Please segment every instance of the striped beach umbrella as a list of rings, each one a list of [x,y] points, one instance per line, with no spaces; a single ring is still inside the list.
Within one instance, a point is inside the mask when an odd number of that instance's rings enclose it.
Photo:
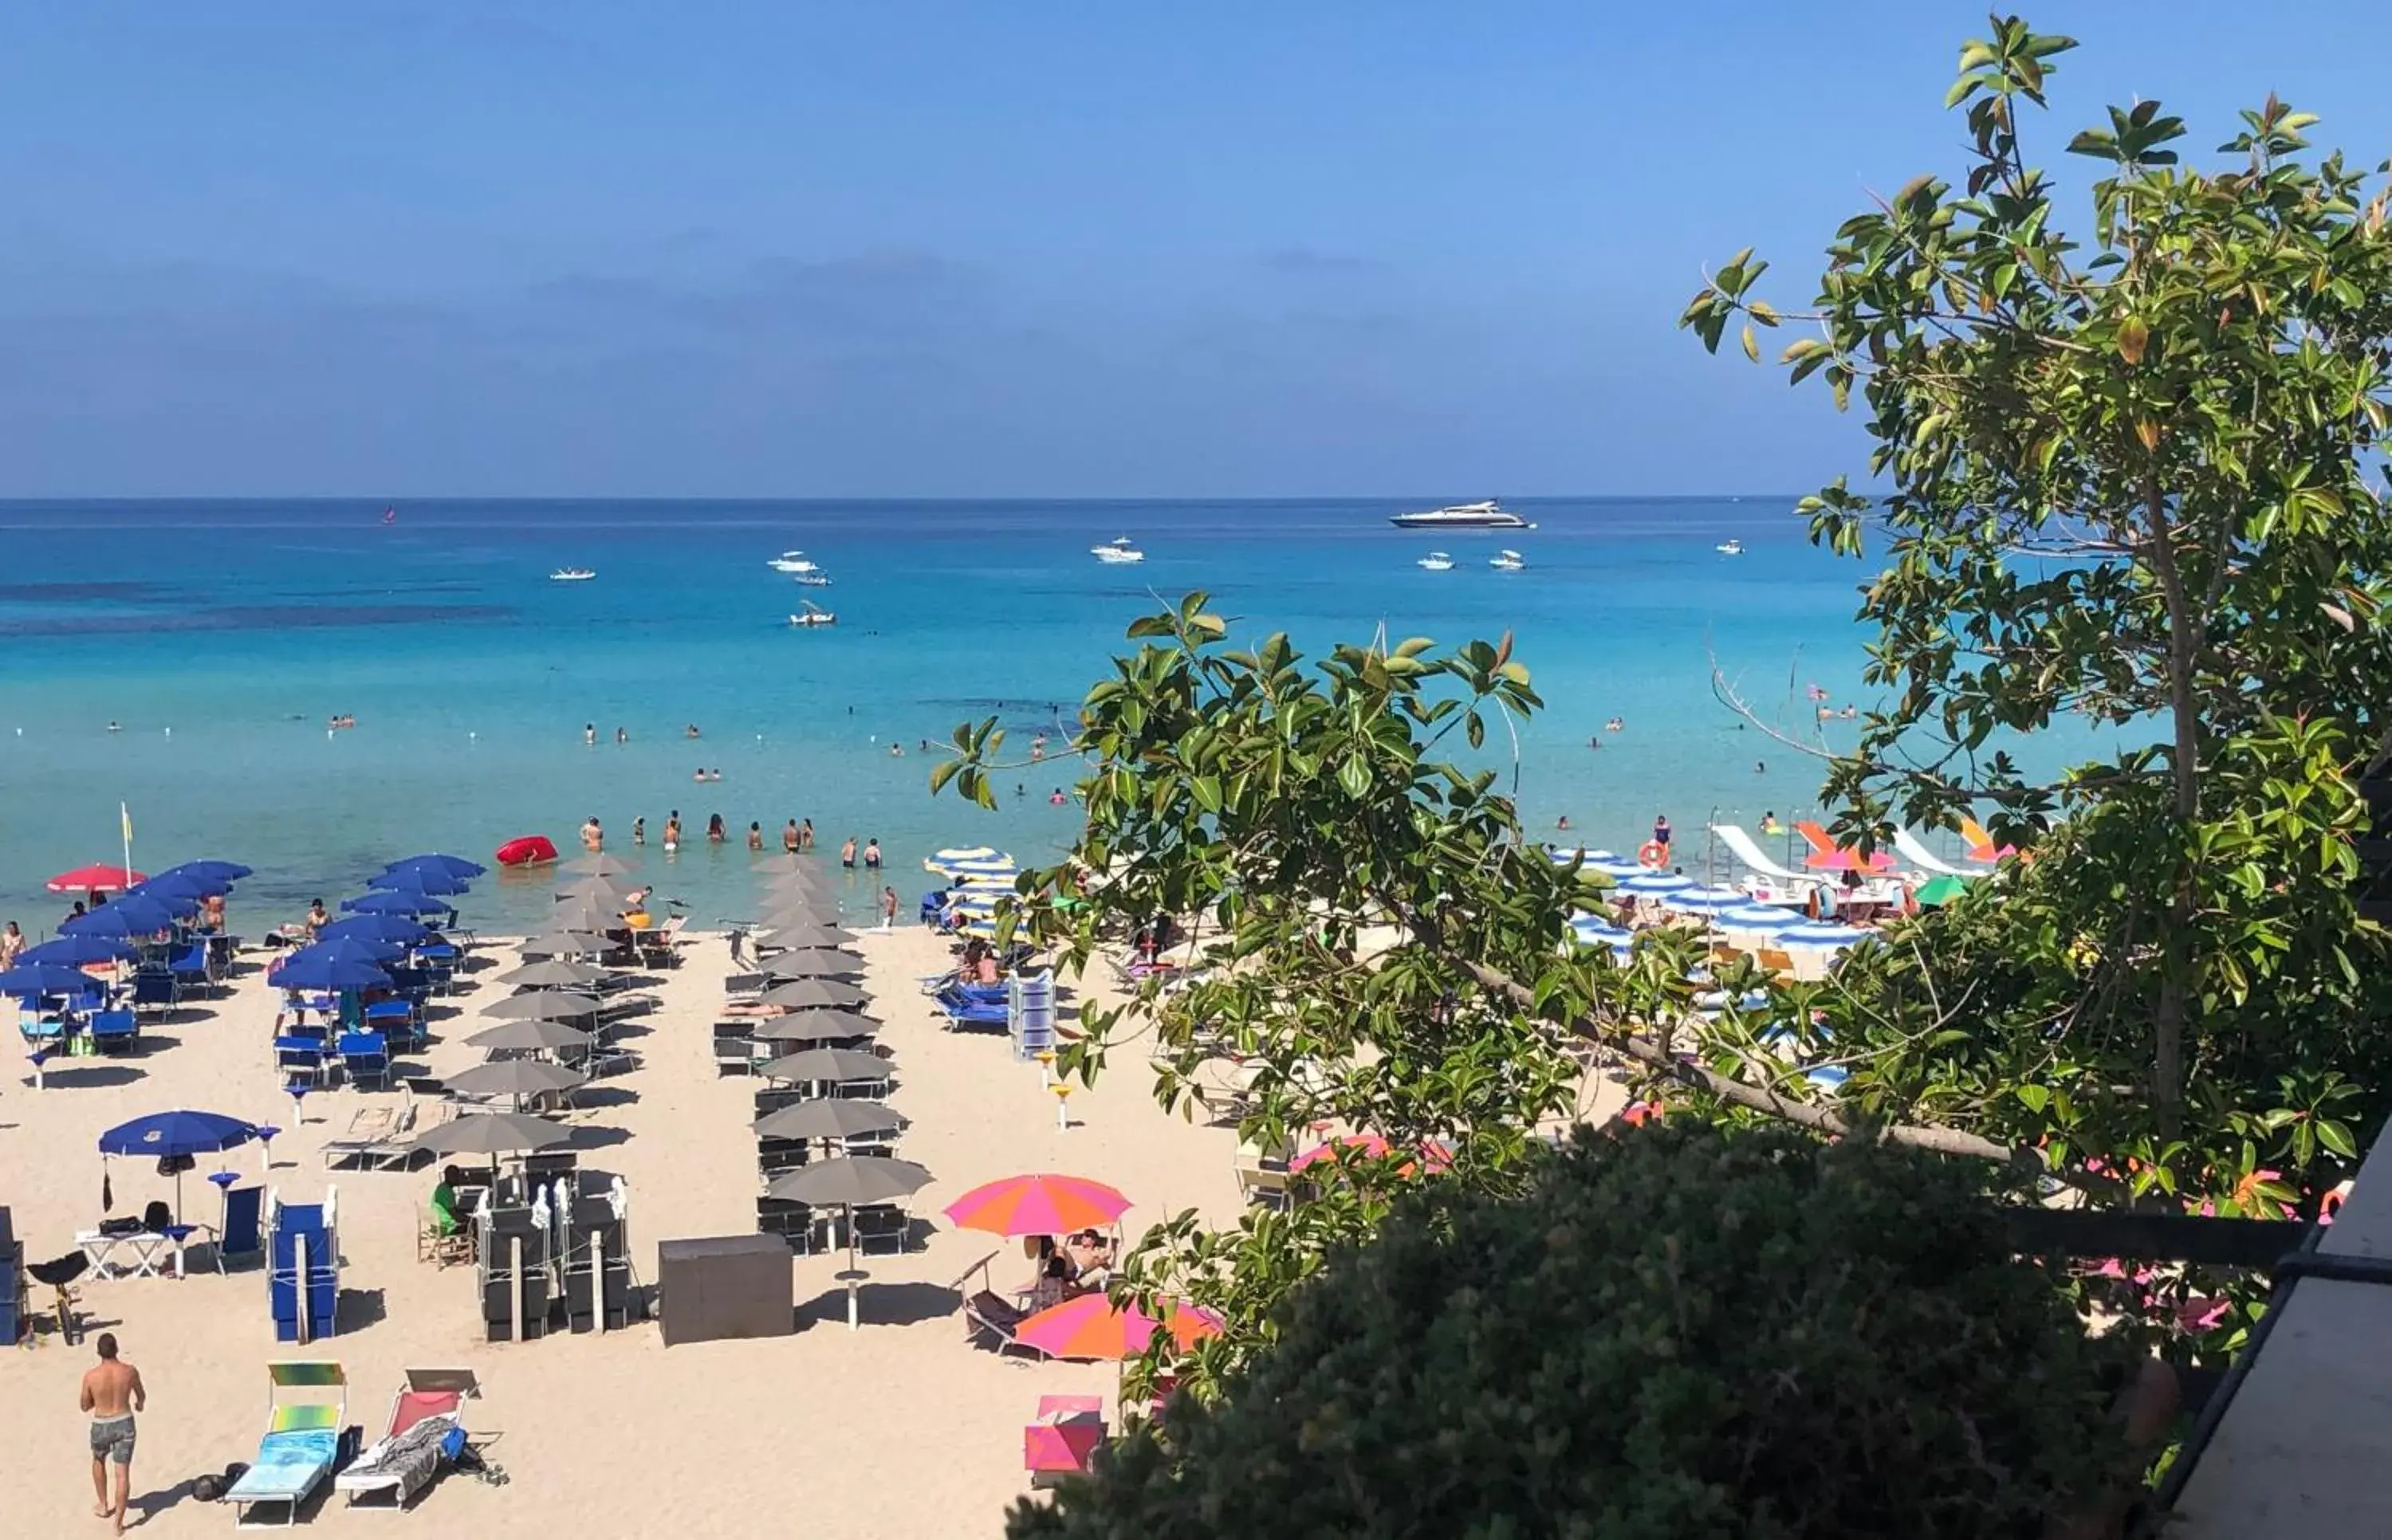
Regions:
[[[1875,937],[1878,933],[1871,929],[1846,925],[1830,922],[1800,921],[1776,932],[1776,938],[1781,945],[1788,947],[1840,949]]]
[[[1181,1352],[1191,1352],[1198,1341],[1219,1334],[1225,1327],[1220,1316],[1201,1307],[1176,1302],[1168,1313],[1167,1327],[1134,1307],[1117,1307],[1102,1292],[1089,1292],[1049,1307],[1023,1320],[1016,1329],[1015,1339],[1061,1359],[1114,1361],[1133,1357],[1146,1352],[1157,1331],[1166,1329]]]
[[[1692,879],[1669,873],[1641,870],[1634,875],[1618,878],[1614,885],[1618,891],[1640,897],[1657,897],[1695,888],[1698,886]]]
[[[1717,915],[1743,906],[1750,901],[1748,896],[1739,890],[1697,886],[1669,892],[1660,898],[1663,907],[1679,912],[1704,915]]]

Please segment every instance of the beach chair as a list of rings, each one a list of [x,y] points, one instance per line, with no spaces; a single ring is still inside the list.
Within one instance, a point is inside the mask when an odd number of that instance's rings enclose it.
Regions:
[[[673,915],[661,925],[652,930],[633,933],[633,949],[641,965],[670,969],[678,967],[682,960],[680,949],[682,934],[686,925],[686,915]]]
[[[244,1186],[228,1186],[223,1195],[222,1221],[216,1244],[219,1267],[231,1259],[264,1255],[265,1244],[262,1220],[265,1188],[257,1184]]]
[[[97,1012],[88,1018],[86,1029],[95,1052],[105,1055],[129,1054],[137,1047],[138,1031],[136,1012],[130,1009],[120,1008]]]
[[[383,1033],[375,1031],[344,1032],[337,1041],[336,1048],[344,1072],[352,1085],[360,1090],[389,1090],[390,1063],[391,1057],[388,1040]]]
[[[757,1200],[758,1233],[777,1236],[785,1241],[792,1252],[800,1255],[812,1253],[815,1221],[812,1210],[805,1203],[760,1196]]]
[[[1233,1168],[1242,1197],[1246,1203],[1283,1211],[1292,1206],[1294,1178],[1283,1165],[1274,1169],[1260,1162],[1241,1159]]]
[[[1757,951],[1756,957],[1759,966],[1769,973],[1781,977],[1791,976],[1795,971],[1795,964],[1789,951],[1762,947]]]
[[[947,1030],[983,1029],[1009,1029],[1011,1017],[1004,999],[988,1000],[950,990],[936,997],[935,1003],[942,1014]]]
[[[995,1352],[1001,1357],[1018,1353],[1042,1362],[1053,1356],[1036,1346],[1017,1340],[1019,1325],[1032,1314],[1001,1297],[991,1286],[987,1266],[999,1253],[992,1252],[949,1286],[960,1296],[968,1342],[974,1347]]]
[[[179,1003],[179,991],[175,975],[167,969],[145,965],[135,972],[130,1004],[136,1012],[161,1015],[171,1013]]]
[[[299,1509],[338,1466],[349,1437],[345,1422],[345,1375],[339,1362],[280,1361],[267,1365],[269,1383],[268,1421],[254,1460],[224,1496],[234,1507],[237,1529],[293,1525]]]
[[[773,981],[768,976],[760,972],[749,972],[725,977],[724,991],[727,998],[734,1000],[754,998],[772,987]]]
[[[405,1509],[464,1448],[468,1437],[462,1423],[462,1402],[480,1396],[478,1382],[472,1369],[410,1369],[406,1372],[406,1386],[395,1394],[385,1432],[334,1478],[333,1489],[345,1495],[347,1506]]]
[[[217,978],[211,963],[210,948],[204,939],[196,939],[174,953],[167,965],[168,976],[180,991],[197,994],[214,991]]]
[[[760,1178],[768,1183],[772,1178],[807,1164],[810,1154],[810,1142],[803,1139],[760,1138],[758,1142],[758,1164]]]
[[[877,1245],[883,1250],[902,1254],[909,1248],[911,1219],[904,1208],[892,1204],[860,1205],[852,1210],[850,1222],[853,1239],[859,1252],[870,1255]]]

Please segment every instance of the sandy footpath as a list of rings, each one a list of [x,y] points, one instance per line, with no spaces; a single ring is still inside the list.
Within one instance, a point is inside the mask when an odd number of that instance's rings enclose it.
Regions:
[[[1074,1127],[1060,1132],[1037,1066],[1014,1063],[1003,1039],[944,1033],[915,979],[944,965],[943,942],[912,928],[864,938],[869,987],[900,1076],[891,1101],[914,1124],[897,1150],[938,1177],[914,1205],[938,1230],[910,1255],[869,1258],[862,1331],[846,1329],[838,1256],[796,1259],[797,1296],[815,1318],[789,1339],[663,1349],[656,1327],[496,1346],[482,1340],[473,1270],[416,1261],[416,1207],[430,1192],[434,1171],[325,1173],[319,1149],[371,1098],[349,1089],[310,1097],[299,1129],[271,1064],[269,993],[254,967],[228,995],[151,1029],[138,1058],[73,1061],[37,1094],[23,1074],[0,1081],[0,1194],[32,1260],[62,1254],[100,1212],[100,1130],[146,1112],[190,1106],[286,1126],[272,1146],[272,1182],[291,1201],[312,1202],[338,1184],[344,1332],[306,1351],[274,1342],[263,1270],[83,1285],[91,1326],[112,1329],[150,1386],[132,1482],[137,1527],[147,1534],[217,1534],[232,1529],[230,1511],[188,1498],[188,1478],[253,1456],[267,1394],[262,1365],[279,1356],[335,1356],[350,1376],[348,1420],[378,1434],[405,1366],[467,1365],[487,1387],[468,1419],[508,1484],[446,1478],[406,1517],[347,1512],[337,1496],[302,1515],[306,1527],[326,1533],[506,1537],[799,1534],[947,1537],[996,1534],[1003,1506],[1024,1486],[1020,1432],[1042,1392],[1112,1391],[1112,1366],[1003,1361],[968,1347],[950,1283],[992,1251],[1004,1288],[1027,1279],[1018,1244],[947,1227],[939,1209],[970,1185],[1021,1171],[1064,1171],[1109,1181],[1135,1198],[1130,1229],[1187,1205],[1226,1221],[1238,1210],[1229,1132],[1181,1123],[1158,1110],[1133,1055],[1070,1106]],[[600,1087],[578,1122],[622,1135],[582,1159],[629,1180],[634,1259],[650,1282],[659,1239],[752,1232],[756,1186],[750,1080],[716,1078],[708,1030],[729,956],[711,938],[657,986],[663,1004],[630,1040],[643,1064]],[[0,1532],[43,1537],[106,1532],[92,1507],[77,1382],[92,1353],[47,1339],[0,1358]],[[435,1073],[456,1072],[481,1056],[460,1043],[479,1007],[501,993],[489,970],[450,1003],[459,1011],[427,1057]],[[259,1173],[254,1145],[201,1161],[183,1187],[191,1218],[213,1218],[212,1169]],[[117,1215],[172,1192],[145,1161],[110,1160]]]

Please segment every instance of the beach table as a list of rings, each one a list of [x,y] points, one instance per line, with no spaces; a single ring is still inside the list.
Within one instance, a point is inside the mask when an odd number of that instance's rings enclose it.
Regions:
[[[112,1234],[96,1230],[78,1231],[74,1240],[91,1266],[94,1277],[154,1277],[162,1275],[162,1267],[175,1257],[175,1239],[163,1234],[151,1232]],[[130,1262],[117,1260],[120,1251],[129,1254]]]
[[[1024,1429],[1024,1464],[1034,1487],[1050,1485],[1065,1475],[1087,1474],[1094,1453],[1105,1435],[1100,1396],[1051,1394],[1040,1397],[1034,1420]]]

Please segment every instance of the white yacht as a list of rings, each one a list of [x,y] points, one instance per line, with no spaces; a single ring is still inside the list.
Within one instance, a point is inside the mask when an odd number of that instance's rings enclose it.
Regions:
[[[1400,528],[1488,528],[1519,529],[1535,528],[1534,524],[1501,508],[1497,499],[1489,499],[1480,502],[1452,505],[1430,511],[1403,513],[1392,516],[1390,522]]]
[[[803,574],[818,571],[816,564],[806,559],[802,550],[786,550],[768,563],[772,570],[788,574]]]
[[[1730,556],[1739,556],[1745,551],[1740,539],[1732,538],[1726,541],[1719,543],[1714,548],[1718,553]]]
[[[549,576],[552,582],[582,582],[592,580],[597,576],[593,569],[569,566],[558,569]]]
[[[1090,553],[1101,563],[1112,564],[1141,563],[1145,558],[1144,553],[1126,536],[1111,542],[1090,548]]]
[[[790,615],[788,622],[791,627],[810,628],[835,625],[837,617],[834,614],[808,601],[802,602],[801,612]]]
[[[1451,570],[1455,564],[1452,559],[1448,553],[1440,551],[1433,551],[1419,559],[1417,564],[1424,569],[1434,572],[1442,572]]]
[[[817,570],[794,575],[793,580],[797,585],[813,588],[826,588],[832,585],[832,580],[827,575]]]
[[[1495,570],[1509,572],[1517,572],[1525,570],[1527,563],[1519,552],[1509,549],[1504,549],[1489,560],[1488,565]]]

